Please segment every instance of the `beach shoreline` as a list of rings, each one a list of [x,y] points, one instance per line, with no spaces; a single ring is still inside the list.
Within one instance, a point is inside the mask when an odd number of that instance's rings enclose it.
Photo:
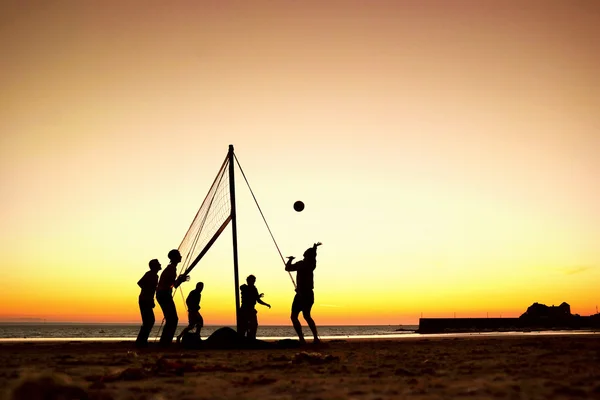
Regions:
[[[19,398],[19,388],[25,384],[43,386],[54,385],[86,395],[90,399],[138,399],[143,400],[217,398],[245,399],[258,398],[265,399],[414,398],[427,399],[466,396],[473,398],[564,398],[577,397],[600,398],[600,334],[555,333],[546,335],[424,335],[402,339],[392,338],[351,339],[339,338],[325,341],[321,344],[285,349],[187,350],[174,346],[166,350],[154,345],[139,351],[128,341],[0,342],[0,385],[4,399]]]
[[[400,340],[407,339],[446,338],[480,336],[496,337],[513,336],[559,335],[600,335],[600,331],[588,329],[572,330],[556,330],[523,330],[501,331],[466,331],[435,333],[420,333],[417,331],[406,331],[402,333],[392,332],[386,334],[372,335],[334,335],[320,336],[321,340],[329,341],[341,339],[346,340],[377,340],[396,339]],[[101,343],[110,342],[134,342],[137,337],[130,336],[126,337],[20,337],[0,338],[0,343],[38,342],[88,342],[92,343],[97,342]],[[297,339],[297,336],[259,336],[257,339],[270,342],[287,339]],[[150,339],[151,343],[157,341]]]

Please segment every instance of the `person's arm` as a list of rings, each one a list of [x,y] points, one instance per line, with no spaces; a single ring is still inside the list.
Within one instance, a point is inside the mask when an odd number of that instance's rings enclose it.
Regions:
[[[258,303],[262,305],[267,306],[270,310],[271,306],[269,304],[263,301],[259,298],[257,299],[257,303]]]
[[[145,274],[144,275],[137,283],[138,286],[143,289],[147,286],[149,282],[148,281],[148,276],[149,275]]]
[[[260,299],[264,296],[264,293],[262,293],[258,294],[258,290],[259,289],[255,288],[256,293],[255,294],[257,302],[257,303],[268,307],[269,308],[271,308],[271,306]]]
[[[175,279],[174,280],[174,288],[178,288],[183,282],[188,282],[190,279],[191,278],[187,275],[181,275]]]
[[[167,279],[168,277],[167,282],[169,283],[169,287],[174,287],[176,282],[176,270],[177,269],[173,268],[168,271]]]
[[[285,269],[287,271],[297,271],[299,266],[300,262],[294,263],[292,263],[295,257],[291,256],[289,258],[288,256],[288,261],[286,262]]]

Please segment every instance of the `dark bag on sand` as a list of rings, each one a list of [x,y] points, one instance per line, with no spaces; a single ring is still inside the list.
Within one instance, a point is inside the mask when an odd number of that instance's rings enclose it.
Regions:
[[[201,338],[197,333],[191,332],[186,332],[182,338],[182,345],[184,348],[191,349],[198,349],[203,347],[203,342]]]
[[[206,340],[206,346],[210,348],[225,349],[243,348],[244,338],[238,335],[236,331],[228,327],[224,327],[218,329],[209,336]]]
[[[262,349],[285,348],[296,348],[301,346],[299,340],[283,339],[276,342],[268,342],[260,340],[253,340],[242,337],[234,330],[227,327],[217,329],[204,342],[197,334],[190,332],[186,333],[182,339],[182,346],[189,349]]]
[[[226,327],[218,329],[205,340],[202,340],[198,334],[193,332],[188,332],[183,335],[181,343],[184,348],[189,349],[225,349],[244,348],[244,339],[239,336],[235,330]]]

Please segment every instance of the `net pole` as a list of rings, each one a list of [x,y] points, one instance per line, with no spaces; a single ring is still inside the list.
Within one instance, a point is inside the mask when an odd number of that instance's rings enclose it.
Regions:
[[[237,232],[237,223],[236,212],[235,193],[234,170],[234,150],[233,145],[229,145],[228,157],[229,161],[229,178],[230,192],[231,214],[233,249],[234,273],[234,277],[236,312],[236,329],[239,335],[243,333],[240,330],[240,303],[239,284],[238,261]]]

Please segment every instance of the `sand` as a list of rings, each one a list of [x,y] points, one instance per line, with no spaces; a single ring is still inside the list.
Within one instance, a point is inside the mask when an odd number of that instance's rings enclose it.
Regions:
[[[356,399],[440,399],[457,398],[480,399],[560,399],[575,398],[600,399],[600,335],[528,336],[506,336],[496,337],[475,335],[467,337],[357,340],[332,340],[319,345],[287,350],[184,350],[176,348],[166,351],[155,348],[140,350],[125,342],[0,343],[0,390],[4,398],[19,398],[35,400],[53,392],[65,395],[45,398],[133,399]]]

